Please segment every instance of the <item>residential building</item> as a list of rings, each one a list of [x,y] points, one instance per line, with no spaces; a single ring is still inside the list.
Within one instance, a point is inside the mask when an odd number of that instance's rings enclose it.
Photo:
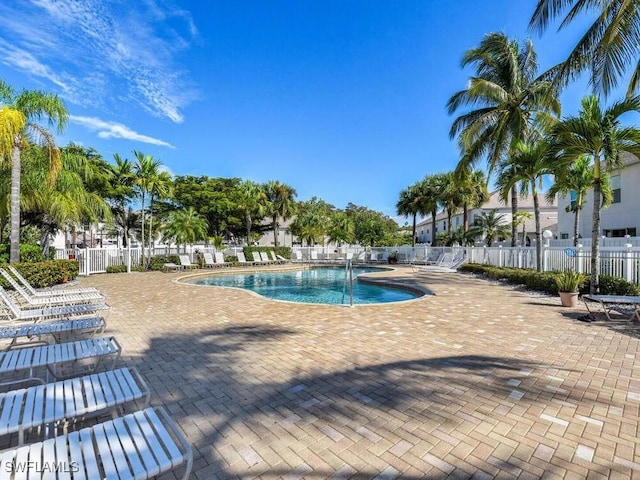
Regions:
[[[640,235],[640,202],[637,197],[638,191],[636,190],[640,184],[640,158],[626,154],[623,158],[624,168],[610,173],[610,181],[613,197],[612,203],[608,206],[601,209],[600,226],[599,236],[610,237],[624,237],[628,235],[632,237]],[[576,198],[575,194],[558,199],[558,239],[573,239],[574,233],[574,213],[566,210]],[[590,189],[585,199],[583,207],[580,213],[579,232],[579,238],[592,238],[593,193]]]
[[[430,216],[418,224],[416,234],[419,243],[431,243],[434,227],[437,234],[451,230],[455,231],[463,227],[463,214],[461,208],[452,216],[451,225],[447,224],[448,220],[446,211],[436,214],[435,225]],[[475,221],[482,213],[488,213],[493,210],[502,215],[504,223],[511,224],[512,217],[510,197],[506,204],[500,200],[498,190],[490,194],[490,199],[478,208],[468,208],[468,222],[471,227]],[[518,197],[518,211],[531,213],[531,219],[526,219],[524,225],[519,226],[518,244],[522,244],[522,233],[524,229],[524,245],[532,245],[535,238],[535,225],[533,199],[530,195],[526,197]],[[556,201],[549,202],[544,194],[539,195],[541,230],[551,230],[555,237],[558,218],[558,209]]]

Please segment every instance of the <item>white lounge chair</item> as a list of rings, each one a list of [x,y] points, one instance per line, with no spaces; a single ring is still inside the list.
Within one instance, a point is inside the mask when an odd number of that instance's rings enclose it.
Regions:
[[[132,368],[121,368],[111,371],[101,372],[56,382],[19,389],[0,394],[0,437],[18,432],[18,445],[24,444],[24,433],[32,430],[50,425],[79,418],[84,419],[104,414],[127,405],[135,405],[136,410],[148,404],[150,399],[150,390],[136,369]]]
[[[192,263],[188,255],[179,255],[179,260],[181,265],[185,270],[188,269],[195,269],[199,268],[199,265]]]
[[[441,272],[445,273],[450,272],[455,272],[458,266],[459,266],[464,262],[465,258],[464,252],[460,253],[449,252],[445,252],[436,263],[425,265],[420,265],[412,264],[413,271],[417,273],[422,272]]]
[[[203,253],[204,265],[207,268],[215,268],[218,266],[214,258],[212,253],[209,252]]]
[[[31,295],[37,297],[41,296],[46,297],[57,295],[66,295],[83,294],[100,293],[99,290],[93,287],[78,288],[66,289],[68,288],[58,289],[54,289],[38,290],[33,287],[14,266],[8,265],[7,267],[10,272],[24,287]]]
[[[263,251],[259,252],[261,259],[264,264],[271,264],[276,263],[271,259],[269,258],[267,252]]]
[[[263,264],[263,262],[259,252],[255,251],[251,252],[250,252],[253,258],[254,265],[258,265]]]
[[[65,320],[57,320],[48,322],[8,325],[0,327],[0,339],[5,340],[11,340],[6,350],[13,348],[17,345],[38,343],[45,344],[49,343],[42,338],[52,336],[58,343],[61,337],[67,338],[72,335],[94,335],[102,333],[107,325],[103,317],[90,317],[81,319]],[[19,339],[28,339],[24,342],[19,342]]]
[[[239,252],[236,254],[238,261],[238,263],[242,266],[253,265],[254,263],[255,262],[250,262],[246,260],[246,258],[244,254],[244,252]]]
[[[188,478],[192,468],[193,456],[191,448],[181,432],[162,407],[150,408],[133,413],[74,432],[3,452],[0,458],[0,471],[8,478],[14,478],[12,474],[17,465],[53,465],[72,466],[78,470],[73,472],[73,479],[132,479],[141,480],[148,479],[186,464],[183,480]],[[55,471],[37,474],[37,478],[71,478],[70,474],[62,469],[59,477]]]
[[[310,261],[318,263],[319,261],[319,260],[318,256],[317,251],[313,250],[310,253]]]
[[[377,263],[379,261],[378,258],[378,252],[376,251],[371,251],[370,255],[369,262],[373,263]]]
[[[286,263],[286,259],[282,258],[284,257],[277,256],[273,250],[271,250],[267,253],[269,254],[272,261],[273,262],[277,264],[281,264]]]
[[[39,320],[67,318],[94,315],[99,311],[107,310],[109,306],[103,303],[88,303],[71,305],[55,306],[45,306],[35,307],[31,306],[23,307],[15,303],[4,289],[0,286],[0,299],[5,308],[0,310],[0,318],[4,318],[10,321],[35,321]]]
[[[96,370],[106,357],[112,357],[112,362],[109,368],[113,368],[121,353],[121,346],[114,337],[100,337],[65,343],[21,348],[0,352],[0,376],[6,377],[17,373],[27,372],[28,376],[0,382],[0,385],[6,385],[28,381],[40,381],[45,384],[44,380],[35,374],[34,369],[45,366],[55,379],[63,376],[69,376],[70,372],[64,368],[65,364],[80,365],[90,371]]]
[[[83,303],[87,303],[96,300],[104,300],[104,296],[98,292],[59,295],[39,296],[33,296],[6,271],[0,267],[0,275],[11,285],[22,301],[35,306],[58,305],[67,305]]]
[[[215,260],[216,266],[221,267],[228,267],[231,265],[225,261],[223,252],[215,252]]]
[[[298,250],[293,250],[292,253],[292,257],[291,261],[294,262],[301,262],[303,261],[303,257],[301,252]]]

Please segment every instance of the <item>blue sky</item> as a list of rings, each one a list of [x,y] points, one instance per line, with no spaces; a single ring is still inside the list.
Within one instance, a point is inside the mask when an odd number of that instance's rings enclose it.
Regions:
[[[341,209],[351,202],[393,215],[400,190],[429,174],[453,169],[459,158],[457,148],[447,135],[452,121],[445,108],[448,96],[465,87],[470,71],[459,68],[462,52],[478,44],[486,32],[499,31],[520,39],[532,36],[543,69],[563,60],[584,28],[584,21],[559,34],[551,29],[541,38],[526,31],[535,0],[376,0],[186,1],[20,0],[0,3],[0,77],[16,88],[39,89],[59,94],[66,102],[71,118],[68,128],[58,137],[60,145],[73,141],[95,149],[111,162],[114,152],[131,159],[133,149],[160,159],[173,174],[236,177],[257,181],[280,180],[297,189],[299,201],[317,196]],[[579,82],[563,94],[563,114],[576,113],[580,97],[587,92],[586,82]]]

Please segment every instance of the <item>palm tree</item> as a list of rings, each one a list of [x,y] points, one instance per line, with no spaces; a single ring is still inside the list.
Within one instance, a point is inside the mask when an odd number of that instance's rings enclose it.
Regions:
[[[450,98],[447,105],[450,114],[464,108],[469,109],[454,120],[450,132],[451,138],[458,137],[459,146],[463,156],[458,165],[457,170],[467,169],[476,164],[480,158],[487,157],[489,177],[500,161],[511,156],[518,141],[536,141],[542,137],[542,133],[561,114],[557,88],[544,75],[538,76],[537,56],[530,40],[520,45],[515,40],[511,40],[501,33],[491,33],[486,35],[478,47],[464,53],[462,66],[474,65],[475,75],[470,78],[467,89],[459,91]],[[515,186],[511,196],[513,217],[517,211],[518,192]],[[512,223],[512,246],[516,245],[516,226]]]
[[[628,97],[634,96],[640,86],[640,64],[637,59],[640,48],[640,11],[637,0],[602,0],[598,1],[576,0],[538,0],[535,11],[530,22],[530,28],[543,33],[551,21],[567,12],[559,28],[565,28],[582,13],[590,14],[595,10],[599,10],[599,14],[571,52],[566,60],[557,66],[552,71],[558,81],[565,84],[574,77],[590,69],[590,82],[596,90],[608,95],[618,84],[622,76],[631,70],[631,77],[627,92]]]
[[[122,159],[118,153],[114,154],[115,165],[110,165],[110,170],[108,174],[109,191],[107,195],[112,203],[112,210],[117,226],[121,229],[122,235],[122,244],[125,249],[128,245],[129,231],[137,221],[132,218],[133,216],[131,209],[128,205],[135,192],[134,193],[135,176],[133,163],[127,159]]]
[[[424,182],[417,182],[400,192],[400,197],[396,205],[396,210],[397,214],[407,217],[412,216],[412,246],[415,246],[416,240],[416,230],[417,216],[419,215],[424,216],[429,212],[425,209],[430,207],[429,200],[426,195],[426,190]]]
[[[53,136],[46,128],[36,123],[44,117],[50,127],[56,127],[58,132],[62,132],[68,121],[68,114],[64,103],[55,95],[35,90],[24,90],[17,93],[4,81],[0,79],[0,101],[6,109],[0,118],[2,125],[0,129],[0,156],[3,161],[11,160],[11,191],[10,202],[11,222],[10,245],[10,263],[19,262],[20,256],[19,248],[20,230],[20,199],[21,155],[27,140],[37,138],[49,150],[49,176],[47,181],[53,182],[61,167],[60,153],[55,144]]]
[[[160,172],[159,168],[162,163],[151,156],[137,151],[133,151],[136,161],[134,168],[134,184],[138,191],[141,199],[141,216],[142,226],[141,230],[142,252],[143,265],[146,265],[144,250],[145,246],[145,199],[151,192]]]
[[[484,236],[487,247],[491,247],[495,239],[499,237],[506,237],[509,233],[509,226],[504,221],[504,214],[498,214],[496,210],[494,209],[488,212],[483,212],[476,218],[477,228]]]
[[[258,218],[262,218],[265,213],[267,205],[267,197],[263,187],[253,181],[247,180],[240,183],[237,190],[235,199],[237,208],[243,220],[246,234],[247,245],[251,243],[251,231],[254,221]]]
[[[515,184],[519,184],[521,195],[526,196],[530,191],[533,197],[536,243],[536,261],[538,271],[542,271],[542,241],[540,219],[540,210],[538,189],[542,187],[542,180],[544,175],[551,173],[551,164],[547,157],[548,143],[541,141],[534,144],[520,143],[516,145],[514,156],[507,161],[501,163],[498,168],[500,173],[497,182],[497,186],[500,191],[500,197],[504,202]],[[516,221],[511,223],[517,225]]]
[[[590,157],[586,155],[581,155],[573,163],[561,168],[554,170],[555,181],[548,190],[547,197],[551,201],[559,194],[566,196],[574,195],[575,199],[571,198],[571,202],[567,207],[567,212],[574,212],[574,231],[573,238],[574,246],[577,246],[579,242],[580,213],[584,205],[587,192],[594,185],[594,174]],[[603,200],[602,205],[605,206],[611,203],[612,199],[612,194],[607,173],[601,171],[601,188]]]
[[[480,207],[484,203],[489,199],[489,193],[487,189],[487,181],[484,172],[477,170],[463,169],[457,173],[454,180],[456,185],[463,210],[463,226],[462,230],[466,233],[469,229],[468,222],[468,212],[469,206],[476,208]]]
[[[171,175],[165,171],[158,171],[156,175],[152,177],[149,186],[149,223],[149,250],[151,256],[151,250],[154,245],[155,234],[156,232],[153,227],[153,206],[154,200],[160,200],[169,198],[172,194],[173,186]]]
[[[522,241],[521,246],[525,246],[526,230],[526,221],[532,218],[532,213],[525,211],[518,211],[513,223],[515,223],[517,229],[520,225],[523,227],[522,232]],[[553,197],[549,197],[549,202],[553,202],[554,195]]]
[[[208,228],[208,224],[205,218],[198,214],[196,210],[192,207],[188,207],[171,213],[168,218],[167,222],[164,227],[164,234],[163,238],[165,241],[170,240],[174,241],[178,247],[182,245],[186,246],[188,244],[192,245],[198,241],[206,238]]]
[[[445,185],[445,174],[434,174],[432,175],[427,175],[420,184],[420,189],[423,193],[424,199],[423,210],[431,215],[432,223],[432,245],[436,245],[437,238],[436,231],[436,218],[438,209],[442,203],[443,190]]]
[[[444,181],[442,185],[441,195],[440,200],[447,214],[447,237],[450,237],[451,232],[453,231],[452,224],[452,218],[462,204],[462,197],[456,183],[456,178],[454,172],[448,172],[442,176]]]
[[[600,265],[599,248],[600,226],[600,211],[602,204],[602,172],[622,168],[620,154],[624,152],[640,157],[640,128],[620,126],[620,118],[624,113],[635,112],[640,113],[640,96],[625,99],[615,103],[605,110],[601,108],[598,98],[593,94],[582,99],[582,106],[578,116],[567,117],[555,127],[552,133],[552,152],[556,157],[560,164],[571,164],[584,155],[588,155],[593,163],[593,190],[594,200],[592,224],[591,271],[590,293],[597,293],[599,286],[599,273]]]
[[[269,181],[265,186],[265,191],[268,202],[268,208],[269,214],[272,218],[272,225],[274,237],[274,246],[277,251],[279,244],[278,232],[279,226],[278,221],[280,217],[284,222],[293,216],[296,206],[295,198],[297,194],[296,190],[290,186],[277,181]]]
[[[354,238],[354,224],[351,218],[343,211],[332,212],[328,233],[328,242],[335,243],[340,246],[342,242],[348,243],[352,243]]]
[[[111,211],[102,196],[87,187],[100,173],[97,169],[98,164],[91,161],[90,152],[73,144],[62,149],[61,157],[62,167],[54,182],[48,181],[49,173],[49,161],[47,152],[38,146],[23,149],[23,160],[24,171],[22,182],[22,206],[25,223],[35,226],[41,231],[40,244],[45,254],[48,250],[49,237],[54,234],[64,225],[83,223],[95,223],[99,221],[111,221]]]

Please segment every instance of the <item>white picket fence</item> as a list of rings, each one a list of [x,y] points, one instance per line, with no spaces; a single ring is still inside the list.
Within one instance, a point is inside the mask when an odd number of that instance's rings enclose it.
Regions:
[[[437,259],[443,252],[464,250],[467,262],[485,264],[501,267],[528,268],[536,268],[535,247],[435,247],[419,245],[421,246],[379,247],[346,246],[340,247],[294,247],[301,255],[302,261],[309,261],[313,250],[319,260],[336,260],[344,257],[351,252],[356,259],[364,250],[366,262],[372,258],[371,253],[376,251],[378,261],[394,254],[400,263],[422,262]],[[85,248],[87,249],[57,250],[56,259],[74,259],[78,261],[80,276],[106,272],[110,265],[121,265],[135,268],[141,265],[141,248],[124,249],[112,248]],[[621,247],[601,247],[600,254],[601,260],[600,273],[621,278],[640,285],[640,247]],[[542,248],[542,271],[551,271],[572,269],[585,274],[590,274],[590,248],[584,247],[578,248],[554,246]],[[188,247],[186,252],[194,262],[196,249],[202,253],[216,251],[213,247],[200,247]],[[185,253],[184,249],[176,250],[154,249],[153,254],[158,255]],[[226,255],[235,255],[241,248],[236,247],[223,250]]]

